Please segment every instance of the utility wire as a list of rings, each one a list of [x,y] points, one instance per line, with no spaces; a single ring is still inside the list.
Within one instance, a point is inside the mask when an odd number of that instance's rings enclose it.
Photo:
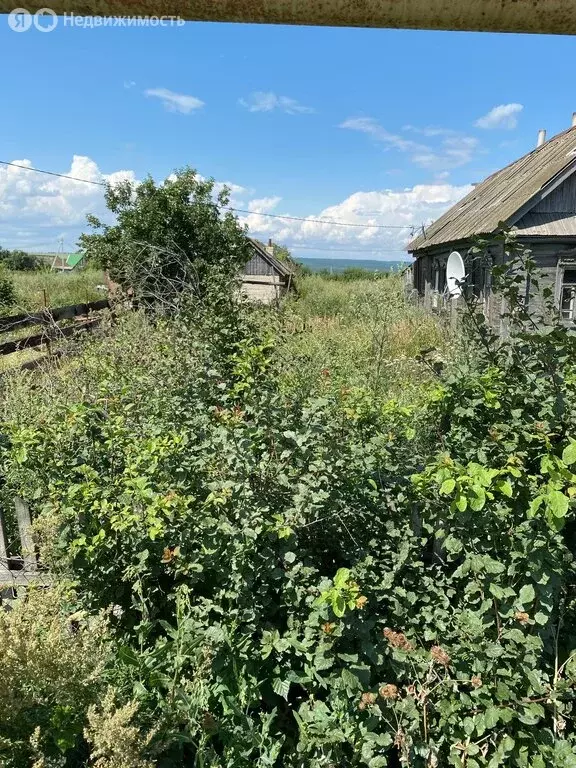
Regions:
[[[409,224],[403,225],[390,225],[353,223],[291,216],[259,212],[225,206],[224,209],[240,213],[263,216],[280,219],[349,227],[389,229],[408,229],[415,230],[418,225]],[[69,175],[45,170],[6,161],[0,160],[0,164],[29,171],[94,185],[106,187],[108,183],[74,177]]]
[[[316,219],[283,215],[246,210],[229,207],[227,210],[254,215],[265,216],[281,219],[314,223],[327,224],[342,226],[366,228],[397,229],[414,229],[417,225],[408,224],[406,225],[393,225],[371,224],[352,223],[323,219]]]
[[[101,182],[84,179],[54,172],[35,168],[6,161],[0,160],[0,164],[39,173],[67,179],[91,184],[101,186],[106,186],[106,182]]]

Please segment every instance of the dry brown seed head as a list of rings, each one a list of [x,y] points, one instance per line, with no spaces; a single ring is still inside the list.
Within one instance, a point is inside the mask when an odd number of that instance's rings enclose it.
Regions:
[[[406,651],[410,651],[414,649],[413,645],[406,637],[403,633],[394,631],[389,628],[385,628],[383,631],[384,636],[392,647]]]
[[[435,645],[431,649],[430,653],[432,658],[435,662],[439,664],[447,667],[450,663],[450,658],[448,654],[439,646]]]
[[[397,686],[393,684],[384,684],[379,689],[379,694],[381,698],[389,700],[391,699],[395,699],[398,697],[399,693]]]

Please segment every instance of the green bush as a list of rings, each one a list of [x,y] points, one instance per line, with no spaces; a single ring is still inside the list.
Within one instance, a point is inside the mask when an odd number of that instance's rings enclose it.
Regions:
[[[0,310],[12,308],[16,302],[16,293],[14,283],[9,273],[4,268],[0,266]]]
[[[42,262],[34,255],[21,250],[8,250],[0,247],[0,261],[7,269],[18,271],[34,271],[41,268]]]
[[[102,619],[92,618],[88,624],[85,616],[74,611],[67,595],[57,590],[34,590],[24,599],[17,601],[10,611],[0,609],[0,701],[0,764],[5,768],[22,768],[26,766],[50,766],[79,765],[87,753],[82,730],[88,724],[88,707],[97,702],[102,689],[101,676],[106,666],[107,652],[105,641],[106,627]]]
[[[251,257],[245,230],[233,213],[226,209],[229,204],[229,190],[226,186],[216,193],[214,179],[204,179],[188,167],[174,173],[161,184],[156,184],[150,176],[137,185],[127,180],[107,188],[105,194],[106,205],[117,221],[114,225],[106,225],[93,216],[88,216],[88,223],[96,232],[79,237],[89,264],[108,271],[111,278],[138,299],[149,302],[161,302],[173,309],[174,303],[183,293],[193,293],[198,301],[218,278],[222,290],[230,290],[230,282],[235,280],[240,267]]]
[[[127,737],[139,728],[149,753],[164,766],[319,768],[323,766],[498,768],[576,767],[573,703],[576,683],[575,584],[576,338],[557,321],[537,332],[520,296],[524,279],[515,261],[494,273],[494,285],[508,298],[510,336],[497,340],[471,300],[465,320],[471,344],[416,409],[389,402],[369,387],[286,386],[284,363],[272,336],[242,310],[206,313],[154,324],[138,316],[121,323],[115,341],[93,342],[86,362],[76,361],[74,380],[33,394],[41,419],[19,402],[4,426],[3,468],[7,488],[26,497],[36,509],[45,555],[55,572],[74,579],[83,607],[91,614],[113,605],[110,630],[115,640],[115,659],[107,667]],[[504,246],[530,271],[531,263],[504,237]],[[115,743],[104,740],[98,748],[114,760]],[[134,352],[132,324],[142,342]]]

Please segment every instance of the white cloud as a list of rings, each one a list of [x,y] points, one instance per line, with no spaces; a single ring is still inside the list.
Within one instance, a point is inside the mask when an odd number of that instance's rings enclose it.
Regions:
[[[43,175],[13,166],[0,166],[0,230],[2,234],[0,245],[4,247],[16,247],[38,251],[42,250],[57,251],[59,237],[64,237],[66,250],[74,249],[80,232],[86,229],[86,215],[92,213],[106,220],[109,216],[104,203],[103,186],[52,176]],[[110,174],[103,174],[93,160],[84,156],[74,155],[69,169],[63,169],[61,173],[92,182],[109,181],[113,183],[125,179],[136,181],[134,171],[120,170]],[[32,162],[28,159],[21,160],[15,159],[17,165],[32,167]]]
[[[457,133],[455,130],[447,128],[435,126],[431,126],[417,127],[409,124],[404,126],[403,125],[403,130],[423,135],[427,137],[448,136],[452,136]]]
[[[424,152],[415,154],[412,158],[413,162],[423,168],[440,171],[465,165],[472,160],[476,152],[479,142],[475,137],[460,136],[444,138],[438,150],[428,150]]]
[[[251,112],[268,112],[276,110],[282,111],[289,114],[308,114],[316,112],[313,108],[302,105],[297,100],[284,96],[279,96],[272,92],[254,92],[246,99],[240,99],[239,103]]]
[[[475,122],[475,126],[484,129],[494,129],[498,128],[502,129],[511,130],[517,127],[519,114],[523,109],[523,105],[518,103],[511,103],[496,106],[490,110],[487,114],[481,117]]]
[[[472,189],[470,185],[456,186],[444,184],[417,185],[411,188],[396,190],[390,189],[366,192],[355,192],[340,203],[324,209],[300,221],[274,218],[260,214],[270,212],[270,207],[240,217],[241,222],[248,225],[251,234],[262,239],[272,238],[293,248],[295,255],[306,255],[308,249],[327,247],[344,251],[348,248],[382,253],[383,257],[394,258],[393,252],[400,254],[412,236],[412,225],[428,224],[435,219]],[[267,198],[266,201],[275,200],[274,213],[289,215],[287,211],[278,208],[279,198]],[[355,224],[355,227],[339,226],[333,221]],[[326,219],[328,223],[319,223],[314,219]],[[381,227],[388,224],[393,226],[389,229]],[[298,250],[299,244],[306,248]],[[406,228],[396,228],[405,224]]]
[[[125,89],[129,89],[133,88],[136,84],[136,83],[137,82],[129,80],[131,81],[124,81],[123,85]]]
[[[355,249],[381,253],[383,257],[396,258],[392,252],[401,253],[411,236],[411,227],[395,228],[401,225],[428,224],[471,190],[471,186],[454,186],[444,182],[417,186],[407,188],[355,192],[337,204],[313,212],[302,221],[270,217],[264,214],[273,213],[290,216],[299,213],[283,207],[281,197],[276,195],[254,197],[254,191],[243,185],[227,182],[232,191],[232,207],[250,210],[248,214],[238,214],[240,221],[249,225],[249,233],[264,240],[269,237],[293,247],[295,255],[305,255],[315,248],[333,248],[337,250]],[[20,168],[0,165],[0,246],[36,251],[57,251],[59,237],[64,236],[66,250],[74,250],[81,231],[87,231],[86,214],[91,213],[110,223],[114,220],[105,206],[102,186],[39,174]],[[132,170],[120,170],[105,175],[90,157],[75,155],[69,168],[57,169],[76,178],[97,182],[127,179],[138,182]],[[33,167],[31,159],[13,160],[16,164]],[[333,221],[350,223],[358,226],[348,227],[336,225]],[[370,227],[374,224],[390,225],[394,228]],[[313,219],[325,219],[329,223],[318,223]],[[216,182],[219,189],[224,182]]]
[[[176,93],[164,88],[149,89],[144,92],[146,96],[151,97],[159,98],[167,110],[187,114],[204,106],[204,102],[194,96]]]
[[[346,120],[340,124],[341,128],[355,130],[371,136],[377,141],[388,148],[392,148],[410,155],[412,162],[421,167],[431,170],[443,170],[464,165],[471,161],[479,144],[478,140],[473,137],[459,135],[455,132],[448,129],[425,128],[417,129],[412,126],[405,126],[404,130],[421,133],[430,137],[443,137],[439,145],[435,147],[408,139],[401,135],[388,132],[375,118],[365,117],[355,117]]]
[[[282,198],[278,196],[260,198],[251,200],[248,205],[248,211],[255,213],[263,213],[271,211],[278,205]]]
[[[415,152],[428,149],[422,145],[409,139],[406,139],[399,135],[388,132],[378,121],[373,118],[367,117],[356,117],[345,120],[339,127],[358,131],[369,135],[378,141],[384,144],[402,151],[409,152]]]

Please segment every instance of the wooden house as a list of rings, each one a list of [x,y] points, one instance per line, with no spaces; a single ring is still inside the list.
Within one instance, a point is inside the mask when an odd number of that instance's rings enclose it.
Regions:
[[[251,300],[261,303],[269,304],[277,301],[290,290],[294,288],[294,266],[288,262],[281,261],[274,256],[272,244],[269,240],[268,246],[264,246],[255,239],[249,238],[252,254],[250,259],[243,268],[241,277],[242,285],[242,292]]]
[[[466,282],[483,303],[486,316],[496,324],[501,311],[501,302],[491,291],[491,267],[505,260],[502,245],[490,246],[483,260],[472,256],[469,251],[475,237],[491,235],[499,231],[502,223],[511,229],[519,243],[529,248],[536,263],[541,287],[551,286],[565,321],[576,321],[576,112],[572,127],[546,141],[545,131],[540,131],[536,148],[475,186],[469,194],[428,227],[408,245],[408,250],[415,258],[412,271],[413,287],[430,307],[440,307],[447,300],[446,263],[451,252],[460,253],[466,267]]]

